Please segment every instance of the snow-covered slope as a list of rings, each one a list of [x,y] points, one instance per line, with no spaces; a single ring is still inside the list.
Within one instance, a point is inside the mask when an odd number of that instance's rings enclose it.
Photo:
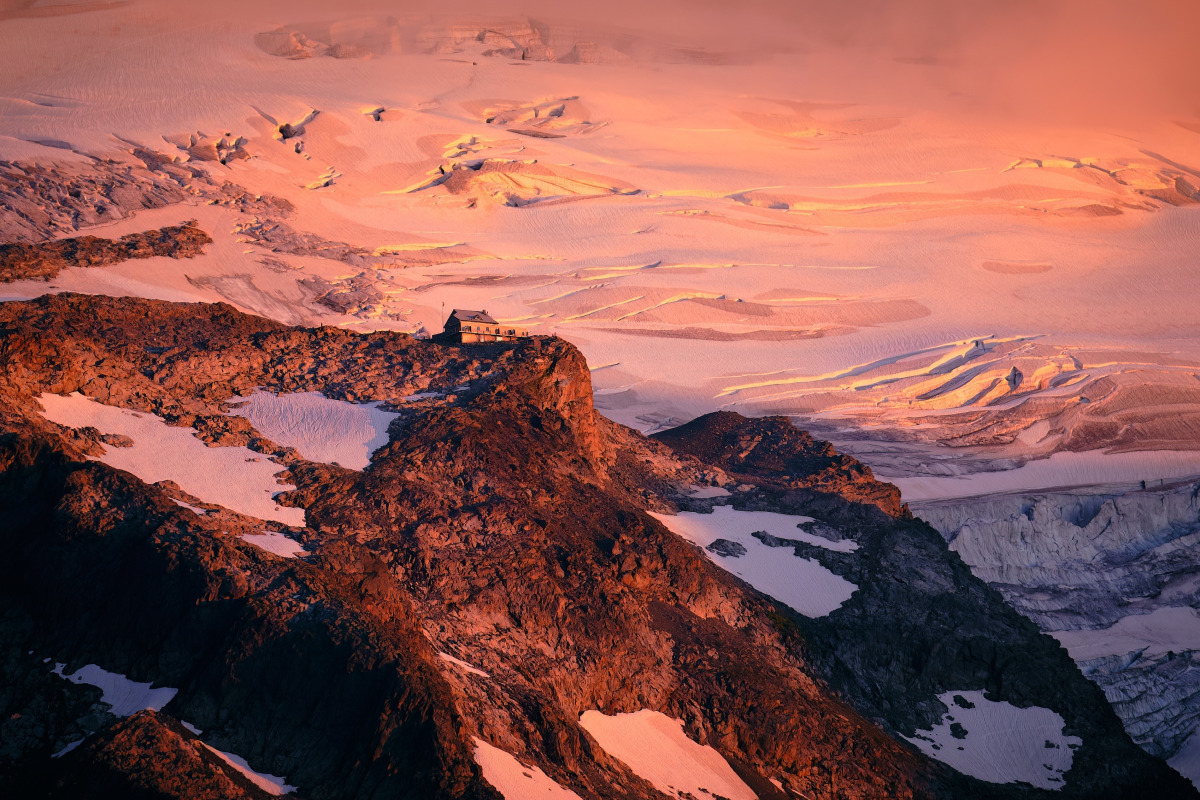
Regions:
[[[609,716],[593,709],[582,713],[580,724],[611,755],[625,763],[634,773],[647,780],[669,797],[684,798],[709,796],[729,798],[733,800],[756,800],[756,796],[717,751],[690,739],[683,730],[682,722],[650,709]]]
[[[674,515],[653,515],[673,532],[702,547],[713,561],[767,595],[810,617],[825,616],[838,608],[859,588],[814,560],[789,554],[787,544],[778,540],[798,541],[843,553],[851,552],[858,547],[852,540],[831,541],[808,533],[798,528],[799,523],[812,522],[811,518],[767,512],[743,511],[727,506],[716,506],[707,514],[684,512]]]
[[[1083,744],[1079,738],[1063,735],[1063,719],[1053,712],[1039,707],[1019,708],[1008,703],[991,701],[980,691],[946,692],[938,698],[949,708],[943,719],[931,729],[917,732],[910,740],[926,754],[964,773],[995,783],[1025,782],[1041,788],[1054,790],[1064,788],[1063,774],[1072,767],[1072,750]]]
[[[293,486],[280,483],[275,476],[285,468],[260,454],[243,447],[208,447],[190,428],[171,426],[159,417],[103,404],[76,393],[65,396],[45,394],[40,397],[46,419],[70,427],[93,427],[102,433],[115,437],[98,459],[111,466],[131,472],[148,483],[170,480],[199,499],[229,508],[240,513],[289,525],[304,525],[304,509],[282,507],[272,498]]]
[[[397,415],[378,409],[379,403],[356,404],[330,399],[316,392],[275,395],[268,392],[256,391],[243,403],[237,403],[231,413],[247,418],[259,432],[280,444],[296,448],[305,459],[338,464],[349,469],[362,470],[369,464],[371,455],[387,442],[387,427]]]

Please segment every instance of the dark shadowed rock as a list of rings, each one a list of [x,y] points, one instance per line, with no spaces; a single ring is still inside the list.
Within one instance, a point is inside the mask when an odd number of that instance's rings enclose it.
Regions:
[[[745,555],[747,551],[743,545],[739,543],[724,539],[716,539],[704,549],[720,556],[737,558]]]
[[[850,456],[837,453],[830,443],[815,439],[808,432],[797,429],[786,417],[747,418],[735,412],[718,411],[702,416],[686,424],[654,435],[657,439],[678,452],[693,456],[705,463],[719,465],[735,477],[747,483],[772,487],[815,490],[832,493],[850,500],[874,504],[892,516],[903,517],[909,515],[895,486],[875,480],[870,468]]]

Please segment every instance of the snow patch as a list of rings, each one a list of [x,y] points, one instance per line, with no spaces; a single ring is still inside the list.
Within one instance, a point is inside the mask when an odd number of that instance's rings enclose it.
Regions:
[[[53,673],[73,683],[90,685],[102,689],[102,702],[111,706],[111,713],[119,717],[127,717],[139,711],[148,709],[158,711],[171,701],[179,689],[166,687],[152,688],[152,683],[137,683],[120,674],[109,672],[94,664],[89,664],[70,674],[64,674],[65,663],[56,662]]]
[[[297,787],[285,783],[285,779],[281,777],[254,771],[244,759],[234,754],[219,750],[205,743],[200,743],[243,775],[251,782],[264,791],[271,795],[278,796],[293,792]]]
[[[1026,782],[1038,788],[1056,790],[1064,787],[1063,774],[1071,768],[1074,748],[1083,743],[1078,737],[1063,735],[1063,718],[1051,710],[1039,707],[1019,708],[1008,703],[988,701],[980,690],[942,693],[939,698],[950,710],[932,730],[917,731],[914,737],[906,739],[928,756],[944,763],[964,774],[993,783]]]
[[[243,447],[210,447],[196,437],[193,428],[169,426],[159,417],[103,404],[77,393],[66,395],[43,394],[39,398],[47,420],[73,428],[93,427],[102,432],[127,436],[134,442],[131,447],[108,447],[98,460],[112,467],[130,472],[148,484],[170,479],[188,493],[204,502],[220,505],[242,514],[288,525],[304,526],[305,510],[280,506],[272,499],[282,491],[296,487],[278,483],[275,477],[283,468],[260,454]]]
[[[348,469],[361,470],[367,467],[373,454],[388,443],[388,427],[397,414],[380,410],[377,403],[357,404],[328,398],[318,392],[296,393],[276,395],[258,389],[229,413],[246,418],[262,434],[278,444],[294,448],[307,460],[339,465]]]
[[[243,534],[241,538],[254,546],[278,556],[290,558],[308,554],[308,552],[301,544],[281,533],[270,531],[265,531],[260,534]]]
[[[468,673],[480,676],[486,678],[491,678],[488,673],[466,662],[456,658],[444,652],[438,652],[438,657],[442,660],[455,665],[459,667]]]
[[[857,543],[849,539],[834,541],[811,534],[798,528],[799,524],[813,521],[811,517],[790,515],[772,512],[738,510],[728,506],[716,506],[710,514],[682,512],[675,517],[687,528],[700,534],[728,538],[735,535],[747,535],[754,532],[764,532],[775,537],[795,540],[836,552],[849,553],[858,549]]]
[[[576,793],[563,787],[536,767],[527,767],[519,762],[513,755],[476,738],[474,756],[481,769],[484,779],[502,794],[506,800],[532,800],[536,798],[551,798],[555,800],[582,800]]]
[[[81,745],[87,737],[84,737],[66,744],[63,748],[51,755],[51,758],[61,758]]]
[[[756,795],[736,774],[722,755],[713,748],[696,743],[683,732],[683,722],[647,708],[637,712],[608,716],[597,710],[586,711],[580,718],[580,725],[611,755],[624,763],[635,773],[669,796],[702,798],[719,796],[735,800],[756,800]]]
[[[726,506],[718,506],[709,514],[682,512],[674,516],[651,514],[673,532],[703,548],[713,562],[744,580],[756,589],[806,616],[817,617],[829,614],[847,601],[858,587],[811,559],[796,556],[787,548],[769,547],[751,534],[761,531],[780,538],[792,539],[838,552],[852,552],[858,545],[850,540],[830,541],[801,531],[795,526],[811,518],[764,512],[739,511]],[[730,550],[714,552],[706,548],[718,539],[734,542],[745,550],[734,556]]]
[[[197,515],[204,516],[208,513],[206,510],[179,500],[172,500],[177,505],[191,511]]]

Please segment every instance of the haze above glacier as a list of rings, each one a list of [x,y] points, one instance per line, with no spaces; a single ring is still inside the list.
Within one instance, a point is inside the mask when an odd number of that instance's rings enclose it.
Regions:
[[[142,166],[139,147],[286,204],[272,212],[208,204],[206,193],[152,210],[113,197],[93,234],[113,236],[196,218],[215,240],[206,255],[183,262],[157,259],[62,273],[52,281],[9,284],[9,299],[62,290],[226,302],[285,322],[435,332],[450,307],[486,308],[499,319],[569,338],[590,358],[599,407],[613,418],[647,431],[715,408],[792,414],[893,477],[973,473],[1064,450],[1179,450],[1162,476],[1113,465],[1118,481],[1200,473],[1197,300],[1192,254],[1200,237],[1194,64],[1181,38],[1192,13],[1163,2],[1133,12],[1108,4],[1013,4],[1003,12],[983,4],[920,4],[901,16],[875,4],[757,4],[735,19],[716,5],[688,6],[688,14],[613,6],[602,21],[583,9],[544,5],[395,9],[381,2],[214,5],[133,4],[23,3],[3,13],[8,46],[0,57],[0,158],[85,172],[114,169],[95,158]],[[1091,482],[1067,468],[1055,485]],[[1135,402],[1148,385],[1158,402]]]

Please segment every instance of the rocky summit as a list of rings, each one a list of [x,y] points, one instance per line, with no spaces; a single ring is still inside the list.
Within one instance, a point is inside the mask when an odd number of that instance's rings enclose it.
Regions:
[[[298,798],[725,797],[717,788],[682,789],[613,747],[594,720],[673,720],[716,776],[758,798],[1195,798],[1191,784],[1131,742],[1099,688],[1084,678],[1063,648],[1011,608],[864,466],[778,418],[751,419],[720,412],[651,439],[596,414],[587,364],[575,347],[552,336],[472,347],[437,344],[396,333],[291,327],[217,306],[62,294],[0,305],[0,793],[5,797],[260,798],[287,792]],[[252,412],[263,391],[280,402],[302,396],[387,418],[365,469],[351,469]],[[972,746],[973,713],[992,707],[1061,720],[1036,747],[1051,765],[1043,778],[996,776],[951,756]],[[748,563],[758,553],[850,588],[828,613],[802,613],[772,593]],[[707,550],[679,531],[721,519],[749,520],[745,540]],[[256,468],[275,477],[256,507],[213,501]],[[157,477],[171,459],[184,462],[177,477]],[[180,436],[202,443],[184,459]]]

